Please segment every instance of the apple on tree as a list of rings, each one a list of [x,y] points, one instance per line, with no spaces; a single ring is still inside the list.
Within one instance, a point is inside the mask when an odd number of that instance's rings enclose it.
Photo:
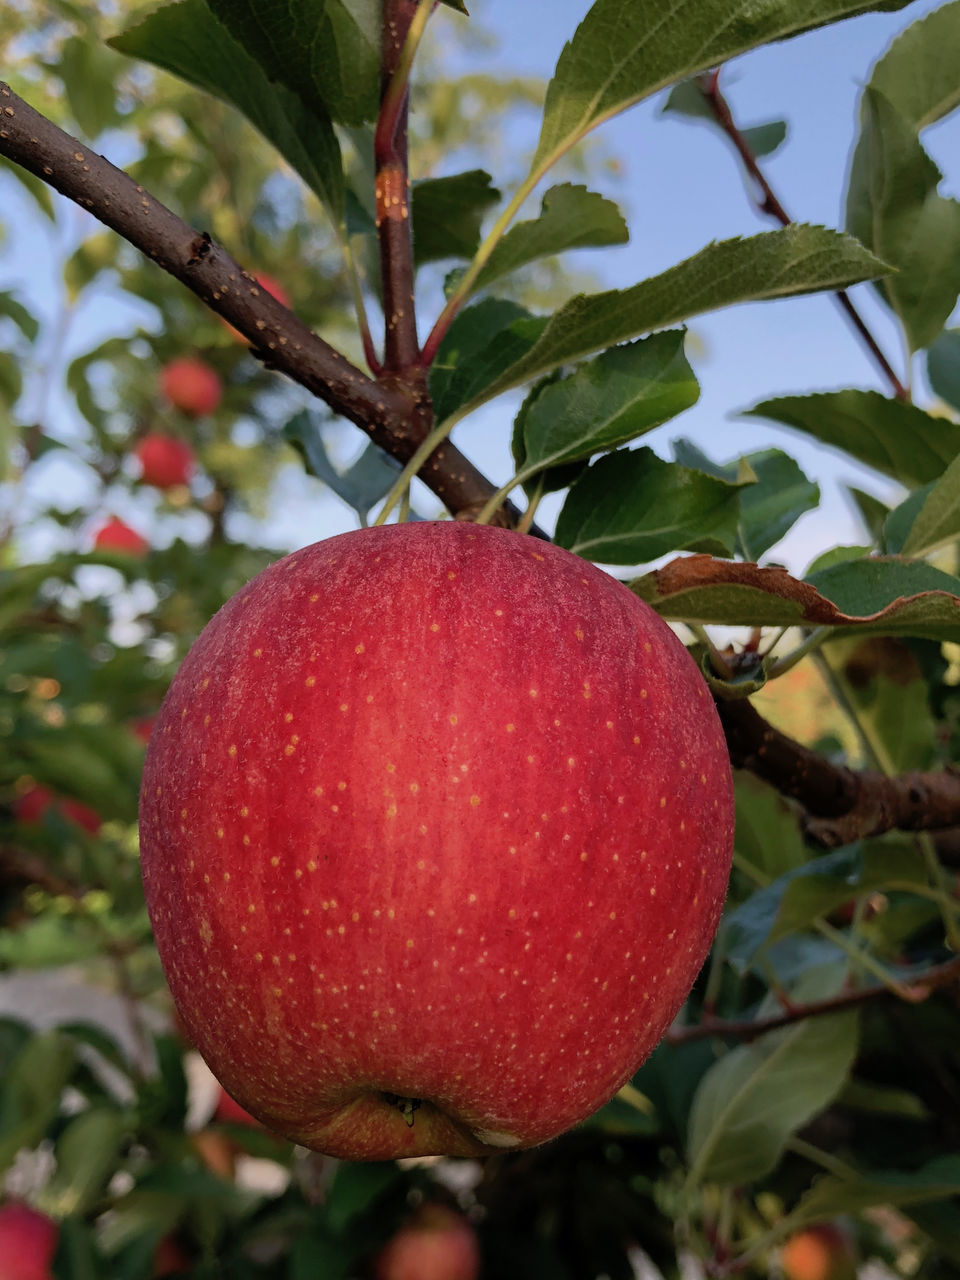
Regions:
[[[161,372],[160,387],[162,394],[175,408],[192,417],[206,416],[214,412],[219,405],[222,397],[222,386],[219,376],[207,363],[194,357],[182,357],[167,363]]]
[[[429,1204],[422,1207],[387,1243],[374,1260],[375,1280],[476,1280],[480,1273],[480,1256],[476,1233],[464,1216],[442,1205]]]
[[[273,297],[284,306],[288,308],[292,305],[290,297],[284,286],[271,275],[267,273],[259,273],[254,278],[254,287],[258,286]],[[236,340],[246,344],[247,340],[243,334],[227,321],[220,316],[220,321]]]
[[[781,1252],[781,1265],[787,1280],[856,1280],[856,1264],[849,1236],[835,1223],[826,1222],[815,1224],[791,1236],[785,1243]]]
[[[148,543],[139,533],[117,517],[111,515],[95,532],[93,541],[94,549],[112,552],[139,558],[145,555],[149,547]]]
[[[188,484],[195,468],[195,455],[189,444],[173,436],[159,432],[151,432],[140,439],[133,452],[140,466],[140,479],[145,484],[164,490]]]
[[[426,1154],[478,1155],[542,1143],[592,1114],[632,1076],[677,1012],[703,962],[718,921],[732,854],[733,808],[730,763],[713,701],[692,659],[667,625],[621,583],[564,550],[515,532],[455,522],[423,522],[363,530],[312,545],[275,563],[232,598],[202,632],[170,688],[148,745],[141,797],[142,864],[148,906],[171,990],[188,1035],[233,1097],[263,1123],[297,1142],[344,1158],[376,1160]]]
[[[48,788],[39,784],[35,784],[15,799],[12,805],[12,810],[18,821],[26,823],[40,822],[46,812],[52,808],[92,834],[98,833],[102,825],[102,818],[96,811],[81,802],[69,797],[57,795]]]
[[[53,1280],[52,1261],[57,1248],[58,1232],[57,1224],[47,1216],[18,1201],[9,1201],[0,1206],[0,1280]]]

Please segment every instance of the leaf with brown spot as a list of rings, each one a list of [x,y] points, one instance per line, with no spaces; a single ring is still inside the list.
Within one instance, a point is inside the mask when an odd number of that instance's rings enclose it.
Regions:
[[[808,582],[792,577],[784,568],[721,560],[702,554],[677,559],[631,583],[631,589],[665,617],[673,620],[756,626],[827,626],[864,632],[920,636],[938,640],[960,640],[960,580],[924,563],[893,556],[867,557],[835,564],[814,574]]]

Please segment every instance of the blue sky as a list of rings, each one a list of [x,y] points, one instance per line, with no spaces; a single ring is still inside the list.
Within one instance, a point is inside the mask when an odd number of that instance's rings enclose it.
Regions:
[[[737,307],[692,321],[691,359],[701,383],[700,403],[650,436],[647,441],[667,457],[674,437],[689,436],[718,461],[758,448],[780,446],[792,453],[825,493],[821,509],[804,517],[772,555],[797,571],[833,543],[859,540],[860,532],[840,488],[845,481],[888,497],[894,490],[888,482],[795,433],[755,420],[739,420],[737,412],[769,396],[850,386],[886,388],[831,298],[819,296]],[[920,0],[899,13],[868,15],[756,51],[727,66],[723,82],[738,122],[747,125],[779,117],[788,120],[788,141],[763,164],[776,191],[795,219],[838,226],[842,219],[842,195],[857,113],[857,97],[873,63],[898,31],[938,5],[932,0]],[[571,255],[571,261],[593,272],[602,286],[628,286],[700,250],[709,240],[756,233],[773,225],[756,213],[730,145],[711,127],[660,114],[662,95],[609,122],[595,135],[622,166],[619,177],[601,172],[594,185],[621,204],[631,230],[630,244],[615,250]],[[460,59],[464,68],[549,78],[563,44],[587,9],[586,0],[473,0],[473,15],[498,38],[495,49]],[[287,549],[354,526],[354,516],[329,494],[318,501],[315,483],[291,472],[264,537],[270,545]],[[31,208],[14,193],[11,208],[28,216],[1,260],[0,287],[27,280],[41,307],[48,306],[57,288],[49,275],[55,267]],[[509,428],[519,398],[505,396],[456,429],[455,441],[498,484],[510,475]],[[960,118],[928,129],[923,140],[945,173],[942,193],[960,196]],[[867,285],[853,294],[896,368],[904,369],[897,331]],[[115,301],[98,303],[85,318],[80,348],[91,346],[96,330],[116,321]],[[453,53],[464,19],[442,8],[434,19],[435,33]],[[516,147],[524,153],[536,142],[533,117],[517,125]],[[85,478],[76,469],[62,480],[81,497]],[[919,403],[928,399],[919,365],[914,380]],[[543,507],[543,523],[549,525],[559,501]],[[420,509],[431,515],[437,507],[425,496]],[[430,316],[421,315],[421,331],[427,331]]]

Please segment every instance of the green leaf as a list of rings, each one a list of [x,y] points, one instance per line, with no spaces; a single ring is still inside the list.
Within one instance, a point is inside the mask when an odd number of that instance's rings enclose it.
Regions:
[[[888,513],[881,530],[882,549],[889,554],[900,554],[909,535],[915,519],[921,508],[938,481],[931,481],[909,493],[906,498]],[[818,561],[815,569],[828,566]],[[810,572],[814,572],[814,566],[810,566]]]
[[[898,270],[883,281],[879,290],[904,327],[911,351],[922,349],[936,338],[954,308],[960,287],[960,203],[936,193],[942,174],[922,146],[914,129],[881,92],[868,86],[863,95],[860,136],[851,170],[847,202],[847,229],[873,252]]]
[[[504,370],[513,365],[531,348],[547,323],[512,301],[486,298],[460,311],[441,344],[430,370],[429,387],[437,420],[441,421],[468,404],[474,406],[488,397],[483,390],[501,378]]]
[[[341,1233],[353,1217],[367,1209],[370,1203],[391,1186],[402,1175],[393,1161],[370,1163],[343,1163],[338,1168],[325,1201],[325,1213],[328,1225],[334,1232]]]
[[[20,330],[26,339],[32,343],[36,341],[39,333],[39,323],[32,313],[8,291],[2,291],[0,295],[0,315],[9,318]]]
[[[690,441],[681,439],[674,442],[674,452],[677,462],[703,470],[732,482],[738,479],[741,463],[746,464],[756,478],[756,483],[744,488],[741,495],[741,511],[736,550],[747,560],[758,560],[762,554],[782,538],[802,514],[817,507],[820,497],[819,487],[806,477],[795,460],[779,450],[766,450],[747,455],[739,462],[732,462],[718,468]]]
[[[38,1035],[29,1041],[6,1074],[0,1104],[0,1172],[5,1171],[21,1149],[34,1147],[46,1134],[47,1130],[59,1112],[61,1095],[72,1073],[75,1063],[75,1045],[69,1037],[54,1031]]]
[[[42,1192],[41,1207],[55,1217],[84,1214],[99,1199],[107,1182],[116,1169],[117,1158],[126,1133],[126,1123],[120,1112],[111,1107],[100,1106],[82,1112],[70,1121],[58,1139],[56,1149],[57,1170]]]
[[[918,131],[937,121],[960,105],[960,70],[956,53],[960,45],[960,0],[953,0],[916,21],[897,37],[873,69],[869,84],[886,97],[913,128]]]
[[[336,226],[343,221],[344,190],[341,151],[329,117],[321,109],[311,108],[281,85],[272,84],[261,68],[208,9],[203,0],[179,0],[148,15],[143,21],[108,42],[117,50],[158,66],[237,107],[290,164],[321,201]]]
[[[662,114],[673,113],[712,124],[723,132],[706,96],[699,87],[697,80],[693,78],[676,85],[669,94],[662,109]],[[740,133],[753,155],[758,158],[770,155],[778,149],[787,136],[787,125],[785,121],[777,120],[763,124],[741,128]]]
[[[679,465],[663,461],[648,448],[609,454],[590,467],[572,486],[557,522],[556,543],[585,558],[608,564],[635,564],[656,558],[672,550],[715,550],[728,555],[736,536],[740,487]]]
[[[904,555],[922,556],[943,545],[960,537],[960,454],[933,485],[916,514],[902,548]]]
[[[745,416],[764,417],[802,431],[823,443],[843,450],[862,462],[907,485],[919,485],[938,478],[960,451],[960,428],[946,419],[935,417],[912,405],[885,397],[874,391],[845,390],[804,396],[790,396],[764,401],[745,411]]]
[[[675,329],[608,350],[566,377],[546,384],[522,417],[522,461],[518,469],[518,479],[526,480],[542,470],[582,459],[633,440],[694,404],[700,394],[697,382],[684,355],[684,333]]]
[[[775,789],[746,771],[738,771],[735,775],[735,803],[736,807],[735,844],[736,850],[767,875],[774,877],[805,863],[807,854],[800,831],[796,813]]]
[[[491,176],[482,170],[472,170],[454,176],[417,182],[412,187],[411,212],[415,261],[417,265],[449,258],[471,259],[479,244],[481,222],[485,211],[499,200],[500,192],[491,185]]]
[[[13,354],[0,350],[0,401],[9,408],[13,406],[19,398],[22,390],[22,374],[19,360]]]
[[[780,0],[699,0],[695,7],[681,4],[666,8],[657,0],[597,0],[564,48],[547,91],[543,124],[531,172],[540,173],[595,126],[668,85],[715,66],[750,49],[864,12],[901,9],[910,0],[881,0],[872,4],[857,0],[800,0],[787,4]]]
[[[935,640],[960,640],[960,580],[920,562],[878,556],[842,562],[811,574],[805,583],[778,566],[761,567],[699,555],[676,559],[628,584],[666,619],[752,626],[827,626],[867,634],[919,636]]]
[[[729,1052],[704,1076],[693,1103],[688,1147],[689,1185],[696,1186],[706,1182],[734,1185],[762,1178],[776,1166],[788,1138],[834,1099],[847,1080],[858,1046],[858,1020],[855,1012],[805,1020]]]
[[[942,332],[929,348],[926,354],[928,376],[932,388],[935,393],[960,414],[960,329],[953,329]]]
[[[948,1155],[938,1158],[913,1171],[886,1170],[873,1172],[861,1178],[845,1178],[826,1176],[817,1179],[812,1188],[800,1201],[791,1215],[791,1221],[798,1225],[843,1213],[857,1213],[874,1205],[882,1204],[896,1207],[943,1199],[960,1194],[960,1156]]]
[[[209,7],[244,49],[259,63],[266,78],[285,87],[313,111],[326,111],[338,123],[357,126],[375,118],[379,107],[381,21],[381,0],[207,0]]]
[[[884,266],[852,239],[823,228],[793,225],[781,230],[710,244],[695,256],[630,288],[574,297],[550,318],[532,346],[470,401],[471,407],[564,364],[654,329],[664,328],[697,314],[741,302],[800,295],[818,290],[841,288],[884,271]]]
[[[303,458],[308,472],[322,480],[344,501],[358,513],[361,523],[365,524],[371,510],[390,490],[401,469],[401,464],[373,443],[369,443],[356,461],[344,471],[338,470],[329,459],[321,433],[319,421],[307,411],[302,411],[284,425],[282,434],[297,450]]]
[[[493,281],[537,259],[573,248],[606,246],[626,243],[630,237],[627,226],[616,204],[581,185],[564,184],[548,189],[543,198],[538,218],[517,224],[501,239],[474,283],[474,290],[484,289]]]
[[[880,541],[884,523],[890,514],[890,509],[888,505],[873,495],[854,486],[843,486],[844,491],[849,495],[868,535],[876,542]]]
[[[57,70],[62,80],[69,108],[81,131],[89,139],[95,139],[106,129],[115,123],[118,117],[114,92],[115,60],[99,42],[72,35],[64,41]]]

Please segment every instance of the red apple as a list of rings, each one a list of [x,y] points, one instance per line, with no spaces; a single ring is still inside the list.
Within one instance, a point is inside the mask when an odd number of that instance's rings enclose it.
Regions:
[[[137,718],[130,723],[130,727],[133,733],[141,742],[145,744],[149,741],[156,718],[155,714],[150,716]]]
[[[781,1254],[781,1264],[787,1280],[855,1280],[856,1269],[852,1247],[848,1235],[833,1223],[822,1223],[811,1226],[789,1238],[784,1245]]]
[[[0,1207],[0,1280],[54,1280],[51,1265],[57,1247],[58,1229],[56,1223],[44,1215],[19,1202],[10,1201]]]
[[[145,435],[139,442],[133,452],[140,464],[141,472],[140,478],[143,483],[164,490],[188,484],[195,467],[195,456],[191,447],[185,442],[167,434],[156,432]]]
[[[232,1098],[225,1090],[221,1087],[214,1115],[215,1119],[223,1122],[250,1126],[258,1128],[262,1128],[261,1124]]]
[[[440,1205],[427,1205],[394,1235],[377,1257],[374,1266],[376,1280],[476,1280],[480,1273],[480,1258],[476,1235],[472,1227],[462,1215]]]
[[[669,627],[622,584],[562,549],[509,531],[454,522],[425,522],[357,531],[306,548],[272,565],[224,606],[194,645],[167,695],[148,747],[141,796],[141,849],[147,900],[169,985],[191,1039],[234,1098],[269,1127],[304,1145],[349,1159],[377,1159],[440,1153],[468,1155],[542,1143],[593,1113],[635,1072],[676,1014],[702,964],[718,921],[730,864],[733,821],[731,771],[718,717],[697,667]]]
[[[149,548],[148,542],[137,532],[117,517],[111,516],[99,527],[94,536],[94,549],[129,555],[135,557],[143,557]]]
[[[161,1239],[154,1253],[152,1275],[157,1278],[189,1272],[192,1268],[193,1261],[175,1235],[170,1234]]]
[[[15,799],[12,806],[13,812],[18,821],[26,823],[33,823],[41,821],[46,811],[52,807],[59,811],[66,817],[92,834],[96,834],[102,826],[102,819],[98,813],[81,802],[71,798],[57,795],[47,788],[37,784]]]
[[[191,416],[198,417],[215,412],[222,398],[222,386],[219,376],[209,365],[196,358],[184,357],[172,361],[163,368],[160,382],[162,394],[174,407]]]

